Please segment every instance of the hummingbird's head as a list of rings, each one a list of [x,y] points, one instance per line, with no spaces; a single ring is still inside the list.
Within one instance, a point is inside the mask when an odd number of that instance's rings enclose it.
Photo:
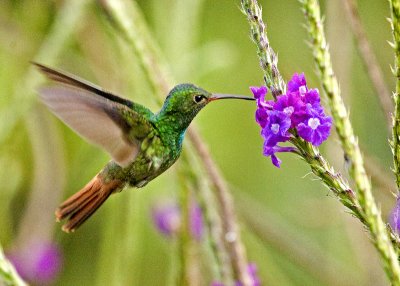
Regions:
[[[176,116],[179,117],[183,116],[191,120],[196,116],[199,111],[209,103],[212,96],[212,94],[192,84],[179,84],[172,89],[169,93],[160,112],[164,115]]]
[[[162,108],[158,115],[159,117],[168,118],[168,121],[174,121],[173,124],[180,127],[178,128],[183,130],[187,128],[192,120],[202,108],[212,101],[231,98],[253,100],[254,98],[245,96],[213,94],[192,84],[179,84],[172,89],[167,96]]]

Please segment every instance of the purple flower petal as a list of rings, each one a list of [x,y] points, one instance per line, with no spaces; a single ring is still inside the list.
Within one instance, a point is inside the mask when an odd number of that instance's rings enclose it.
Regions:
[[[291,121],[288,115],[281,111],[267,111],[268,115],[268,119],[266,124],[262,131],[262,134],[265,139],[265,144],[270,147],[275,146],[279,142],[284,142],[290,140],[290,134],[288,131],[291,125]]]
[[[280,168],[281,162],[281,161],[274,153],[270,155],[272,163],[272,164],[278,168]]]
[[[398,234],[400,234],[400,199],[398,198],[397,198],[395,206],[390,214],[389,219],[389,223],[392,229]]]
[[[174,203],[167,203],[156,205],[152,210],[152,216],[153,222],[159,232],[167,237],[171,237],[175,236],[178,232],[181,226],[181,212],[178,204],[173,202]],[[190,218],[190,229],[191,233],[196,240],[201,240],[203,232],[203,222],[201,209],[197,203],[192,203],[189,214]]]
[[[282,147],[277,145],[272,147],[268,146],[265,143],[264,146],[264,150],[263,152],[264,156],[271,157],[271,160],[274,165],[278,168],[280,168],[281,160],[276,157],[275,153],[282,152],[292,152],[296,150],[294,147]]]
[[[46,285],[52,283],[60,272],[62,264],[62,255],[60,250],[56,244],[49,242],[42,242],[38,243],[35,243],[28,247],[24,250],[11,252],[8,256],[16,268],[17,272],[26,280],[39,285]]]
[[[258,273],[257,265],[254,263],[250,263],[248,266],[248,271],[252,280],[252,286],[261,286],[261,282],[258,276],[257,271]]]
[[[267,87],[263,86],[257,87],[254,86],[250,87],[250,89],[253,94],[255,99],[260,99],[264,100],[265,97],[268,91]]]
[[[294,93],[290,93],[282,95],[277,97],[277,101],[274,106],[274,110],[278,110],[283,112],[289,116],[291,120],[291,127],[295,127],[299,122],[301,122],[304,117],[305,111],[304,113],[305,105],[298,93]]]
[[[274,101],[265,101],[265,97],[268,91],[266,87],[264,86],[260,86],[262,87],[250,87],[251,90],[257,103],[257,107],[258,107],[255,113],[255,118],[257,123],[263,128],[265,127],[268,117],[267,110],[272,110],[275,103]]]
[[[272,109],[275,102],[270,100],[266,102],[265,97],[268,91],[267,87],[263,86],[259,87],[250,87],[250,89],[252,92],[259,108],[270,109]]]
[[[194,238],[199,241],[201,240],[203,233],[203,222],[202,213],[201,209],[199,205],[195,203],[193,203],[190,209],[190,226],[191,232]]]
[[[312,90],[308,90],[308,91],[304,96],[304,101],[305,103],[309,103],[313,106],[317,104],[318,105],[320,105],[320,97],[318,89],[310,89]]]
[[[291,92],[297,92],[301,86],[306,86],[306,80],[303,72],[299,75],[300,74],[295,73],[292,77],[292,78],[288,83],[288,91]]]
[[[264,128],[267,123],[268,117],[267,111],[266,109],[258,108],[256,111],[255,115],[256,121],[261,127],[262,128]]]
[[[330,134],[330,130],[332,123],[331,117],[316,113],[317,112],[311,112],[306,120],[298,125],[297,128],[299,136],[305,140],[311,143],[315,146],[318,146],[322,144],[322,142],[326,140]]]
[[[175,235],[178,231],[180,227],[181,223],[179,206],[175,203],[168,203],[170,204],[158,205],[152,209],[152,216],[154,224],[160,233],[164,234],[164,235],[169,237]]]

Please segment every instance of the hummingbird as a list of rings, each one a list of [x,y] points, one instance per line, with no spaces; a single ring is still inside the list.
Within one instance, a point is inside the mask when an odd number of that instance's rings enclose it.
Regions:
[[[222,94],[214,94],[192,84],[178,84],[168,94],[160,111],[155,114],[144,106],[113,94],[89,82],[67,73],[59,71],[38,63],[33,63],[45,76],[56,84],[40,88],[38,92],[40,99],[49,109],[56,116],[87,141],[104,149],[112,158],[96,176],[79,191],[67,199],[55,210],[56,221],[67,220],[61,229],[66,232],[73,232],[80,226],[108,199],[110,195],[121,191],[128,186],[139,188],[143,187],[174,164],[180,155],[185,132],[196,115],[210,102],[222,99],[233,99],[254,100],[252,97]]]

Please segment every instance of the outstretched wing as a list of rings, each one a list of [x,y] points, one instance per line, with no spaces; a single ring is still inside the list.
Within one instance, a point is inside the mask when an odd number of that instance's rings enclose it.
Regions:
[[[34,64],[50,79],[61,84],[59,85],[41,88],[39,91],[41,100],[51,111],[71,128],[90,142],[103,148],[110,154],[115,162],[123,167],[128,166],[136,157],[140,149],[141,142],[154,128],[149,120],[152,115],[151,111],[140,105],[119,97],[107,92],[96,86],[84,81],[39,64]]]

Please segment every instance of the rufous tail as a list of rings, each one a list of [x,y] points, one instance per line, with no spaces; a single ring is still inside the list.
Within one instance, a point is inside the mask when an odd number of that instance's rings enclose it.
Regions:
[[[107,199],[112,193],[120,190],[124,185],[120,180],[112,180],[106,183],[98,174],[81,190],[69,198],[58,207],[55,213],[58,222],[67,218],[67,222],[62,226],[62,230],[66,232],[73,232],[89,218]]]

